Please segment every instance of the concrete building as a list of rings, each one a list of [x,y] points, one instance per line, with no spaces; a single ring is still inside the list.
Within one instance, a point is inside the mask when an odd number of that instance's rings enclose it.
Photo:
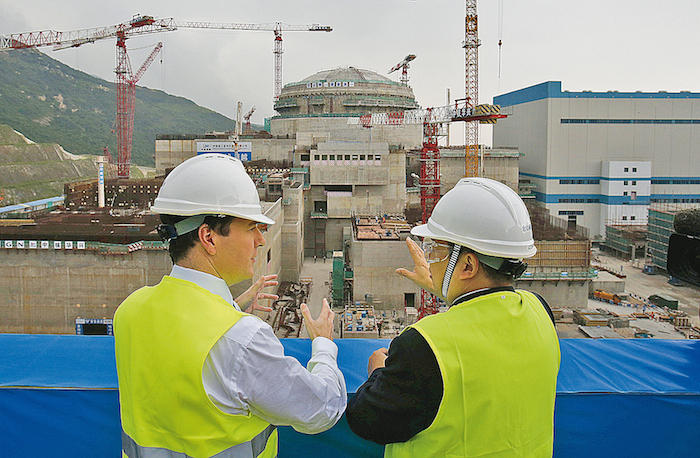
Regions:
[[[405,149],[392,149],[386,142],[331,142],[318,143],[317,149],[310,149],[310,159],[308,163],[309,189],[305,196],[305,217],[307,232],[305,236],[306,256],[324,256],[335,250],[343,250],[343,228],[349,228],[355,215],[403,214],[406,203],[406,182]]]
[[[520,179],[536,186],[533,190],[537,202],[550,210],[552,214],[566,218],[572,223],[590,228],[592,237],[600,239],[605,236],[605,226],[609,224],[646,223],[648,206],[653,203],[700,202],[700,163],[697,159],[700,148],[700,93],[636,92],[576,92],[562,91],[560,82],[547,82],[495,97],[494,101],[508,117],[500,120],[493,128],[493,143],[495,147],[516,147],[523,155],[520,161]]]
[[[159,241],[154,230],[158,217],[145,211],[128,216],[112,216],[108,209],[103,212],[95,210],[79,214],[55,211],[43,219],[27,220],[29,224],[0,225],[0,333],[30,333],[75,334],[78,320],[86,320],[90,323],[111,320],[117,307],[130,293],[143,286],[156,284],[173,268],[165,244]],[[253,279],[266,274],[278,274],[280,281],[299,281],[302,247],[301,190],[293,184],[285,188],[285,199],[262,203],[265,214],[276,221],[265,234],[266,244],[258,248]],[[250,280],[230,287],[235,298],[252,284]]]
[[[232,142],[227,133],[205,135],[171,134],[157,135],[155,146],[155,162],[157,174],[164,175],[166,171],[175,167],[189,158],[197,155],[198,149],[198,143],[213,142],[219,142],[223,144]],[[293,136],[289,138],[256,138],[252,136],[242,137],[242,142],[250,142],[251,155],[249,160],[256,161],[262,159],[277,163],[287,163],[291,164],[296,142]]]
[[[349,118],[371,113],[395,112],[419,108],[411,87],[394,81],[373,71],[354,67],[341,67],[333,69],[320,71],[300,81],[285,85],[275,106],[279,115],[272,118],[270,124],[272,137],[285,137],[294,138],[299,132],[328,132],[330,140],[344,141],[385,142],[394,145],[402,145],[406,147],[416,147],[422,143],[422,125],[407,125],[400,128],[393,126],[379,126],[369,129],[356,125],[348,125]]]

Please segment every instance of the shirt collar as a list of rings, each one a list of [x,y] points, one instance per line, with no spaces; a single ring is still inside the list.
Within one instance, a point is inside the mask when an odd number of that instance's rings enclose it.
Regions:
[[[452,306],[454,306],[476,298],[480,296],[497,292],[508,291],[513,292],[515,291],[514,287],[510,286],[505,286],[501,287],[494,287],[484,288],[466,293],[458,297],[453,301]]]
[[[191,282],[212,293],[221,297],[240,311],[240,308],[233,298],[230,289],[224,280],[213,275],[200,271],[180,266],[175,264],[170,274],[171,278],[172,277]]]

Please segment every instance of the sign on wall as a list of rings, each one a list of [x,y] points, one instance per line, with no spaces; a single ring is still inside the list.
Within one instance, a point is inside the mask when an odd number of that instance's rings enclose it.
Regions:
[[[236,144],[232,141],[197,141],[197,154],[212,153],[212,152],[217,153],[226,154],[237,158],[244,162],[252,160],[252,142],[238,142],[238,149],[236,152]]]

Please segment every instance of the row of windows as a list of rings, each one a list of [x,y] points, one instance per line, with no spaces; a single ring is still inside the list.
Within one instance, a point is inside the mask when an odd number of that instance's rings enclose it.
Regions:
[[[348,154],[343,155],[341,154],[314,154],[314,161],[352,161],[370,161],[381,162],[381,155],[377,155],[355,154],[352,155]],[[303,155],[301,160],[304,160]]]
[[[634,215],[629,217],[629,220],[636,220],[636,215],[635,217]],[[624,221],[628,220],[628,217],[626,216],[622,216],[622,220]]]
[[[598,179],[560,179],[558,184],[600,184],[600,180]]]
[[[600,199],[598,198],[559,198],[558,201],[560,203],[600,203]]]
[[[700,124],[700,119],[561,119],[561,124]]]
[[[698,198],[653,198],[652,197],[651,202],[658,203],[700,203],[700,199]]]
[[[700,179],[655,179],[657,180],[652,179],[651,183],[654,184],[700,184]]]
[[[575,215],[580,216],[584,215],[584,211],[576,210],[578,211],[565,211],[561,210],[557,213],[560,215],[566,216],[567,215]]]
[[[635,173],[637,172],[637,167],[632,167],[632,172]],[[624,167],[624,172],[629,172],[629,167]]]

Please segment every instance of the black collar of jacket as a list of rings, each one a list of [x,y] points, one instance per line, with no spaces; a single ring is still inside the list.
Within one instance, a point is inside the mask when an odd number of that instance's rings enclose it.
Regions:
[[[515,288],[511,286],[504,286],[500,287],[496,287],[486,288],[466,293],[460,296],[454,300],[451,306],[454,306],[463,303],[481,296],[493,293],[508,291],[511,292],[515,292]]]

